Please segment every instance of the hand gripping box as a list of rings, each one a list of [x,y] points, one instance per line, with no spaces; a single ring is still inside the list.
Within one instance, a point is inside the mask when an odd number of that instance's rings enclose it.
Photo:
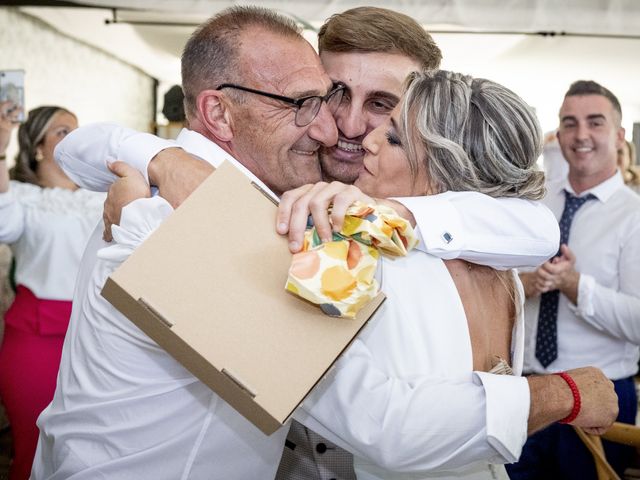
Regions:
[[[225,163],[203,183],[108,279],[101,293],[105,298],[185,367],[267,435],[286,422],[298,405],[327,372],[384,300],[382,293],[360,311],[356,319],[334,318],[324,315],[318,306],[309,303],[283,290],[291,258],[286,239],[275,232],[276,205],[244,175],[229,163]]]

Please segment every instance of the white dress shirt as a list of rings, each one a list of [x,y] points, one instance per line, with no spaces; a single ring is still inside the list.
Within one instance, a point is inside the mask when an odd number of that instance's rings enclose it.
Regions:
[[[614,380],[634,375],[638,369],[640,335],[640,198],[625,185],[618,171],[614,176],[580,195],[594,194],[597,199],[586,202],[574,215],[567,244],[576,256],[575,268],[580,274],[576,307],[562,293],[559,299],[557,323],[558,358],[545,369],[534,356],[540,297],[528,299],[526,303],[526,347],[525,370],[535,372],[556,372],[589,365],[601,368],[607,377]],[[549,185],[545,202],[559,219],[565,203],[564,189],[574,193],[568,181],[564,179]]]
[[[0,193],[0,243],[9,243],[16,260],[15,282],[26,287],[37,297],[41,299],[70,301],[73,297],[74,286],[81,257],[89,237],[95,226],[102,217],[102,209],[105,195],[81,189],[75,191],[59,188],[44,188],[23,182],[11,181],[8,192]]]
[[[266,437],[184,369],[101,297],[99,293],[106,278],[172,210],[161,197],[137,200],[124,209],[120,225],[112,230],[117,244],[108,247],[100,238],[101,230],[97,229],[85,254],[70,326],[65,342],[56,392],[53,400],[37,421],[41,431],[33,472],[33,479],[92,478],[184,478],[192,479],[229,478],[273,478],[278,464],[286,435],[286,427]],[[421,458],[396,457],[393,451],[383,465],[390,468],[429,470],[433,468],[450,469],[475,460],[514,461],[524,440],[520,431],[528,414],[528,389],[523,379],[471,373],[471,364],[465,364],[465,393],[470,395],[465,407],[473,406],[476,422],[457,432],[456,440],[472,432],[463,445],[453,442],[439,451],[446,457],[436,460],[426,447],[433,447],[431,438],[421,433],[430,429],[435,418],[424,414],[457,388],[460,382],[456,380],[439,390],[445,397],[438,396],[435,389],[443,380],[433,383],[430,378],[400,379],[390,385],[400,390],[387,392],[393,395],[410,393],[414,387],[433,404],[424,408],[404,395],[402,408],[390,408],[389,414],[399,415],[404,421],[390,424],[411,430],[413,424],[404,412],[407,401],[415,412],[417,434],[399,436],[414,441],[411,452]],[[86,149],[84,161],[75,162],[72,141],[81,129],[72,132],[60,145],[55,155],[67,157],[66,169],[73,163],[77,168],[74,181],[91,176],[90,169],[102,162],[103,184],[93,186],[103,190],[112,179],[105,173],[104,156],[95,163],[91,162],[92,149]],[[188,151],[215,164],[223,157],[239,165],[218,147],[196,132],[184,130],[176,140]],[[376,365],[363,358],[344,363],[364,372]],[[375,459],[380,447],[372,446],[371,451],[354,442],[354,449]],[[513,385],[510,407],[501,400],[506,382]],[[118,149],[123,143],[117,142],[107,157],[125,158]],[[134,141],[123,141],[140,149],[140,136]],[[356,438],[367,431],[347,429]],[[334,431],[342,438],[347,435],[336,427]],[[103,247],[98,260],[95,251]],[[488,388],[495,380],[500,386]],[[553,234],[546,243],[553,244]]]
[[[529,389],[525,378],[474,372],[470,337],[464,309],[455,285],[442,260],[414,249],[407,257],[392,259],[382,257],[379,267],[382,288],[388,298],[337,364],[332,374],[312,392],[295,418],[331,441],[354,453],[354,467],[359,480],[445,478],[475,480],[507,477],[502,466],[489,466],[488,461],[499,464],[516,461],[526,440],[529,405]],[[524,294],[517,279],[518,295],[517,315],[512,336],[511,362],[516,376],[522,371],[524,339],[523,308]]]

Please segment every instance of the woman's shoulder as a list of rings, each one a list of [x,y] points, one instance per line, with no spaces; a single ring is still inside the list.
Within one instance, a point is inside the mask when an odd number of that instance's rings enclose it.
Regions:
[[[455,287],[451,288],[452,284],[443,260],[419,250],[414,249],[405,256],[389,258],[385,256],[381,257],[380,272],[382,290],[386,293],[393,290],[393,295],[404,297],[410,297],[415,295],[428,296],[432,300],[440,296],[449,297],[456,294]]]
[[[396,270],[400,272],[405,272],[418,271],[426,267],[430,267],[436,270],[444,266],[443,260],[433,255],[414,248],[407,253],[406,255],[393,257],[385,255],[380,257],[387,269],[392,270]]]

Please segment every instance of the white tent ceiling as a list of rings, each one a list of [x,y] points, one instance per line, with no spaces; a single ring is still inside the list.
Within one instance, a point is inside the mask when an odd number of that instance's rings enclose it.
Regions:
[[[555,125],[557,108],[569,83],[577,78],[591,78],[611,88],[621,99],[625,113],[625,125],[640,121],[640,91],[637,87],[640,69],[640,1],[634,0],[460,0],[441,0],[423,1],[397,0],[358,2],[349,0],[288,0],[255,2],[214,0],[84,0],[73,2],[85,8],[49,6],[22,6],[21,11],[36,16],[62,32],[105,50],[161,80],[161,88],[179,82],[179,56],[185,41],[196,25],[211,15],[231,5],[258,4],[288,14],[309,26],[308,37],[313,42],[316,29],[332,14],[356,6],[366,4],[392,8],[412,16],[432,32],[444,55],[443,67],[497,80],[512,88],[537,108],[543,127],[548,130]],[[52,4],[69,2],[38,2]]]
[[[556,0],[434,0],[428,1],[394,0],[362,2],[350,0],[275,0],[255,2],[216,0],[81,0],[72,3],[97,6],[105,6],[127,9],[152,10],[162,12],[185,13],[209,15],[231,5],[246,4],[257,4],[291,14],[309,23],[320,23],[332,14],[357,6],[366,4],[394,9],[410,15],[425,25],[445,24],[471,28],[566,31],[589,33],[640,33],[640,25],[633,13],[640,13],[640,3],[635,0],[567,0],[560,2]]]

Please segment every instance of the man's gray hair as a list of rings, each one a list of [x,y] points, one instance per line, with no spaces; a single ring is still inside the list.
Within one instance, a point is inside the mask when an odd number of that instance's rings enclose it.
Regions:
[[[400,119],[402,142],[406,148],[414,179],[421,161],[426,168],[432,192],[457,191],[476,191],[495,197],[517,197],[537,200],[544,196],[544,174],[535,167],[542,148],[542,133],[536,116],[524,101],[510,90],[492,81],[441,70],[436,72],[415,73],[409,77]]]
[[[221,11],[201,25],[191,36],[185,46],[181,59],[182,71],[182,85],[185,96],[185,111],[188,117],[195,115],[196,107],[196,98],[201,91],[214,88],[223,83],[242,83],[242,74],[239,61],[241,40],[240,35],[250,28],[261,28],[270,32],[287,37],[303,39],[300,27],[291,19],[265,8],[253,6],[235,6]]]

